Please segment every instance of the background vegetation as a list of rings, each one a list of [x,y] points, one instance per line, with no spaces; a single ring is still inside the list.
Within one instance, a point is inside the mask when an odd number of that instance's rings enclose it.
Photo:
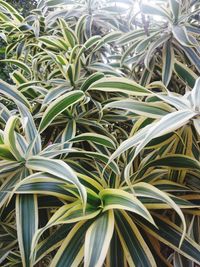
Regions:
[[[199,210],[200,200],[200,162],[199,138],[200,132],[200,48],[199,43],[200,5],[199,1],[170,0],[164,1],[109,0],[105,1],[87,0],[41,0],[28,15],[29,4],[21,9],[21,2],[15,8],[7,2],[0,0],[0,36],[3,43],[1,64],[7,72],[0,82],[0,208],[0,266],[48,266],[55,267],[72,266],[99,267],[154,266],[199,266],[200,262]]]

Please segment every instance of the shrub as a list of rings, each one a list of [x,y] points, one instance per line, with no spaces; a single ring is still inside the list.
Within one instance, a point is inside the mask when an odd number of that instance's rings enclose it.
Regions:
[[[199,180],[200,176],[199,149],[200,122],[199,37],[198,1],[158,1],[157,5],[140,5],[139,11],[131,7],[136,7],[136,1],[51,1],[39,1],[37,8],[25,18],[6,2],[0,0],[1,36],[6,43],[5,59],[0,61],[10,68],[10,83],[1,80],[0,85],[1,100],[0,107],[1,118],[0,123],[0,177],[1,189],[0,193],[1,215],[0,229],[2,238],[1,246],[0,261],[3,266],[120,266],[188,266],[200,263],[199,228]],[[155,20],[158,14],[161,18]]]

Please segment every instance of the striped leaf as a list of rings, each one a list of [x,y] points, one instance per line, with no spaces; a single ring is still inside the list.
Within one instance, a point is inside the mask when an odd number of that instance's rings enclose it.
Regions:
[[[187,32],[186,28],[183,26],[181,27],[176,25],[172,27],[172,31],[174,36],[180,43],[181,44],[184,46],[189,46],[189,47],[194,45],[196,45],[192,43],[191,40],[188,35]]]
[[[145,56],[144,63],[146,68],[149,69],[151,59],[154,54],[156,49],[163,45],[170,37],[170,35],[169,34],[165,34],[163,35],[155,41],[151,43]]]
[[[18,91],[12,86],[5,82],[1,80],[0,81],[0,93],[4,95],[10,99],[11,99],[15,102],[16,100],[20,102],[29,108],[30,106],[30,105],[27,99]]]
[[[134,223],[132,219],[126,212],[122,211],[123,212],[117,212],[115,213],[116,223],[117,232],[127,261],[130,267],[131,266],[143,266],[147,267],[151,266],[152,267],[156,266],[156,264],[153,256],[150,250],[144,240],[138,229]]]
[[[163,57],[163,65],[162,76],[162,80],[165,86],[167,86],[169,83],[171,78],[174,62],[174,53],[173,48],[171,42],[170,43],[169,41],[165,43],[163,47],[163,53],[162,51]]]
[[[73,170],[64,162],[60,160],[57,160],[47,159],[43,157],[37,156],[33,156],[27,160],[26,165],[29,168],[33,170],[45,172],[52,174],[64,181],[67,182],[74,184],[78,189],[84,204],[86,203],[87,196],[86,191],[84,187],[79,181]]]
[[[102,266],[106,257],[111,239],[113,234],[114,228],[114,215],[112,210],[108,210],[110,211],[105,212],[97,219],[93,223],[89,228],[86,233],[84,248],[84,265],[85,267]]]
[[[104,106],[104,109],[110,108],[123,109],[137,114],[138,115],[139,115],[151,118],[159,118],[167,114],[170,110],[171,109],[161,103],[157,102],[156,104],[154,103],[149,103],[141,102],[133,100],[121,100],[119,101],[115,101],[108,104]]]
[[[78,135],[70,140],[70,142],[76,142],[87,141],[96,143],[101,145],[105,147],[112,148],[112,149],[116,148],[116,146],[114,142],[109,138],[103,135],[94,133],[86,133]]]
[[[12,153],[10,151],[7,145],[1,144],[0,145],[0,158],[3,159],[12,160],[10,161],[15,160],[16,160]]]
[[[61,247],[58,250],[50,265],[50,267],[54,267],[73,266],[79,266],[83,258],[84,254],[83,244],[86,232],[89,226],[91,225],[92,221],[83,222],[85,221],[76,224],[69,233],[65,239],[62,243]]]
[[[57,116],[61,113],[66,109],[80,101],[84,98],[84,96],[83,92],[79,91],[75,91],[67,93],[66,94],[59,97],[58,98],[58,99],[52,102],[45,111],[43,115],[42,119],[40,123],[39,130],[41,132],[45,130],[48,126],[55,118]]]
[[[101,191],[99,195],[103,202],[103,209],[104,211],[112,209],[119,209],[131,211],[131,212],[136,213],[143,217],[149,221],[154,224],[154,222],[149,212],[137,198],[132,194],[119,189],[105,189]]]
[[[31,76],[32,76],[32,72],[30,68],[24,63],[22,61],[11,59],[2,59],[4,60],[0,60],[0,62],[9,63],[14,65],[18,67],[23,70],[23,71],[27,73]]]
[[[181,246],[185,237],[186,233],[186,223],[185,218],[181,210],[177,204],[165,193],[159,190],[153,186],[149,184],[140,182],[134,185],[133,184],[133,189],[137,191],[137,195],[143,196],[144,197],[148,197],[148,196],[152,198],[158,199],[166,203],[176,211],[180,218],[182,222],[183,228],[182,232],[182,236],[180,240],[179,246]]]
[[[193,110],[199,112],[200,112],[200,78],[198,78],[195,83],[194,87],[191,92],[191,97]]]
[[[18,195],[16,201],[16,211],[17,229],[19,245],[23,264],[24,267],[28,267],[32,266],[30,259],[31,245],[33,237],[38,227],[38,216],[37,197],[34,195]]]
[[[187,234],[185,239],[184,239],[181,247],[178,245],[182,235],[182,229],[173,223],[166,219],[161,217],[162,216],[158,216],[154,217],[156,224],[159,228],[156,228],[152,225],[150,223],[146,223],[141,221],[137,221],[147,233],[153,236],[158,240],[170,247],[179,253],[192,261],[197,262],[195,263],[200,264],[200,246],[195,242],[194,242]]]
[[[32,116],[28,109],[22,104],[20,103],[18,103],[18,109],[19,109],[22,120],[22,126],[23,126],[26,137],[27,140],[30,145],[31,143],[31,147],[29,147],[29,154],[34,154],[32,155],[38,154],[41,150],[41,139],[39,134],[36,128],[33,117]]]
[[[180,13],[181,4],[179,0],[169,0],[170,8],[172,12],[173,16],[173,20],[175,24],[176,22],[177,24],[178,20]]]
[[[139,96],[145,96],[151,94],[151,92],[146,89],[133,81],[126,78],[120,78],[114,77],[116,78],[103,78],[93,83],[88,89],[89,90],[97,90],[107,92],[118,92],[125,93],[130,95]]]
[[[23,158],[23,157],[19,151],[19,144],[17,147],[18,142],[17,141],[16,134],[14,130],[16,126],[19,121],[19,118],[16,116],[11,116],[8,121],[5,128],[4,135],[4,142],[5,144],[17,160],[21,161]]]
[[[69,148],[71,148],[73,144],[71,143],[66,142],[68,141],[75,136],[76,132],[76,121],[74,120],[69,120],[66,127],[65,128],[62,134],[61,138],[61,142],[64,143],[63,147],[64,149]]]
[[[175,61],[174,66],[174,70],[179,77],[187,84],[192,88],[194,87],[195,83],[195,82],[198,77],[194,72],[185,65],[177,61]]]

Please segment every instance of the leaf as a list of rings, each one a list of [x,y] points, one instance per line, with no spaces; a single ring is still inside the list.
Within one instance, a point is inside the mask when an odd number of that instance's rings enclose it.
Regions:
[[[165,86],[169,86],[168,85],[170,81],[174,64],[174,53],[173,48],[171,42],[170,43],[169,41],[165,43],[163,47],[163,53],[162,51],[163,57],[163,65],[162,76],[162,80]]]
[[[168,114],[169,111],[168,111],[166,106],[161,103],[159,103],[157,102],[156,104],[152,103],[138,102],[140,101],[130,100],[119,100],[121,101],[116,101],[109,103],[104,106],[104,109],[110,108],[123,109],[137,114],[138,115],[139,115],[151,118],[159,118],[167,114]]]
[[[149,168],[153,166],[159,167],[160,166],[172,168],[177,169],[181,169],[179,170],[186,169],[196,169],[196,170],[200,169],[200,165],[199,162],[191,157],[184,155],[174,154],[170,154],[172,155],[163,156],[150,162],[145,165],[145,168]]]
[[[39,131],[42,132],[44,131],[55,118],[57,116],[61,113],[66,109],[80,101],[84,98],[84,93],[80,91],[74,91],[72,92],[66,93],[66,94],[59,97],[48,106],[44,113],[41,121],[39,127]]]
[[[36,231],[38,226],[38,214],[37,199],[36,195],[18,195],[16,201],[16,211],[17,229],[19,245],[22,258],[23,266],[28,267],[32,266],[32,265],[29,258],[30,257],[31,247],[32,238]]]
[[[168,40],[169,40],[170,36],[169,34],[164,34],[150,45],[147,52],[145,56],[144,63],[147,69],[149,69],[149,67],[151,59],[155,52],[154,51],[162,45]]]
[[[142,222],[142,219],[140,222],[137,220],[144,230],[149,234],[153,236],[158,240],[170,247],[179,253],[192,261],[196,262],[198,265],[200,262],[200,246],[195,242],[187,235],[186,236],[180,248],[178,245],[182,235],[182,229],[163,217],[159,216],[155,216],[154,218],[157,226],[159,227],[157,228],[156,228],[152,225],[150,223]]]
[[[0,81],[0,93],[8,97],[9,98],[10,98],[15,102],[16,100],[22,103],[29,108],[30,106],[30,105],[27,99],[18,91],[12,86],[11,86],[7,83],[1,80]]]
[[[25,72],[29,74],[31,76],[32,76],[32,72],[30,68],[24,63],[22,61],[11,59],[1,59],[0,62],[9,63],[13,64],[14,65],[15,65],[21,69]]]
[[[62,134],[61,138],[61,142],[65,144],[63,146],[64,149],[69,148],[71,148],[73,144],[71,143],[66,143],[66,141],[68,141],[76,135],[76,121],[74,120],[69,120],[66,127],[65,128]]]
[[[120,189],[103,189],[99,194],[99,195],[103,202],[103,211],[106,211],[112,209],[118,209],[130,211],[134,213],[138,214],[143,217],[147,220],[154,224],[154,222],[149,212],[144,206],[133,194],[129,193],[126,192]]]
[[[156,32],[152,34],[148,37],[146,37],[143,41],[143,39],[139,42],[135,48],[134,52],[135,54],[139,54],[145,52],[145,51],[149,44],[154,38],[157,34],[158,36],[159,31],[157,32]]]
[[[17,160],[20,161],[23,159],[23,155],[19,152],[19,145],[17,148],[17,143],[16,134],[14,130],[16,126],[17,122],[19,122],[19,118],[16,116],[11,116],[8,121],[5,128],[4,133],[4,142],[5,144]]]
[[[70,140],[70,142],[76,142],[87,141],[96,143],[109,148],[113,148],[112,149],[116,148],[116,146],[114,142],[109,138],[103,135],[94,133],[86,133],[78,135]]]
[[[199,53],[196,53],[194,49],[190,47],[182,46],[182,49],[185,53],[191,62],[195,67],[198,71],[199,73],[200,71],[200,58],[198,54]]]
[[[145,242],[140,232],[136,226],[132,219],[126,212],[122,211],[122,212],[115,212],[116,224],[117,231],[126,259],[130,266],[142,266],[149,267],[156,266],[156,264],[153,256],[149,248]]]
[[[80,89],[80,90],[84,92],[88,89],[90,85],[94,83],[96,81],[104,77],[104,74],[100,72],[97,72],[91,75],[85,80]]]
[[[5,8],[6,8],[8,12],[12,17],[12,18],[18,22],[19,23],[21,23],[23,21],[23,17],[18,13],[16,9],[12,7],[9,3],[7,3],[4,1],[0,0],[0,5]]]
[[[174,64],[174,70],[179,77],[187,84],[192,88],[194,87],[196,79],[198,78],[198,76],[184,64],[181,63],[177,61],[175,61]]]
[[[23,104],[19,103],[18,104],[18,109],[19,109],[22,120],[22,125],[24,129],[25,134],[28,142],[30,146],[29,149],[29,154],[33,154],[34,155],[38,154],[41,150],[41,139],[39,134],[36,128],[33,117],[32,116],[28,109]]]
[[[179,18],[181,6],[181,4],[179,0],[169,0],[170,9],[171,9],[173,16],[174,23],[177,23]]]
[[[151,94],[151,92],[145,88],[141,86],[133,81],[126,78],[119,78],[115,77],[113,78],[103,78],[93,83],[88,89],[89,90],[97,90],[107,92],[118,92],[125,93],[130,95],[139,96],[145,96]]]
[[[143,143],[142,141],[136,149],[135,154],[136,155],[138,155],[139,151],[151,140],[156,137],[161,136],[165,134],[169,133],[176,130],[186,124],[191,118],[195,116],[195,113],[189,110],[182,110],[180,111],[172,112],[172,113],[165,116],[152,127],[145,138],[144,137]]]
[[[176,25],[172,27],[172,32],[175,38],[184,46],[194,46],[195,44],[190,41],[192,40],[190,40],[185,27],[183,26],[181,27]]]
[[[84,262],[84,267],[102,266],[104,262],[114,230],[114,215],[112,210],[109,211],[105,212],[97,219],[93,223],[89,228],[86,233],[84,249],[84,256],[85,254]]]
[[[135,190],[137,191],[137,195],[158,199],[166,203],[176,211],[180,218],[182,222],[183,228],[182,232],[182,236],[180,240],[179,246],[180,248],[182,244],[186,234],[186,222],[183,213],[177,204],[165,193],[151,185],[146,183],[141,182],[133,185],[133,190]]]
[[[72,225],[67,224],[69,225],[63,224],[65,225],[62,225],[57,229],[50,235],[45,239],[39,243],[36,247],[37,250],[36,255],[36,263],[42,258],[49,253],[54,250],[59,246],[61,241],[67,236],[70,231],[72,227]]]
[[[85,205],[87,197],[86,190],[79,181],[73,170],[64,162],[60,160],[51,159],[47,159],[43,157],[39,156],[33,156],[27,160],[26,165],[29,168],[33,170],[45,172],[52,174],[64,181],[67,182],[74,184],[78,189],[81,196],[81,199]]]
[[[145,14],[154,15],[161,16],[167,19],[168,20],[170,20],[171,19],[167,11],[167,10],[164,9],[164,8],[157,5],[143,4],[141,7],[141,11]]]
[[[193,110],[196,112],[200,112],[200,78],[198,78],[195,83],[194,87],[191,92],[191,97]]]
[[[126,181],[128,182],[129,180],[129,173],[131,168],[132,162],[135,158],[141,151],[153,138],[158,137],[176,130],[186,124],[187,124],[190,119],[195,116],[195,115],[196,114],[189,110],[180,110],[182,111],[177,111],[169,114],[165,116],[151,127],[146,135],[143,139],[138,145],[135,150],[134,155],[131,159],[129,163],[127,165],[124,172]],[[126,146],[130,147],[128,146],[135,141],[133,137],[129,143],[127,139]],[[122,143],[115,153],[117,155],[121,149],[124,145]]]
[[[69,91],[71,91],[72,88],[68,85],[62,85],[60,86],[59,86],[48,91],[48,92],[45,96],[44,100],[43,101],[43,106],[47,105],[48,104],[52,101],[54,100],[61,95]]]
[[[2,144],[0,144],[0,158],[3,159],[7,159],[13,161],[11,160],[16,160],[15,158],[6,145]]]
[[[50,265],[50,267],[62,267],[66,265],[67,266],[79,266],[82,260],[84,255],[83,244],[85,235],[88,228],[91,225],[92,221],[83,221],[78,223],[72,228],[72,229],[62,243],[61,247],[58,250]]]
[[[200,119],[193,119],[193,123],[196,130],[199,135],[200,135]]]

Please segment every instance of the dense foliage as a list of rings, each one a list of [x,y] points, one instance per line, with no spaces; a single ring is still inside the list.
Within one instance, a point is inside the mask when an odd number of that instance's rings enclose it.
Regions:
[[[0,36],[5,45],[5,58],[0,61],[9,69],[9,81],[0,80],[0,208],[0,266],[8,266],[95,267],[158,266],[198,266],[200,262],[199,210],[200,204],[200,162],[199,138],[200,134],[200,56],[199,36],[200,32],[200,1],[188,0],[151,1],[147,4],[133,0],[109,0],[105,1],[89,0],[39,0],[36,8],[26,18],[6,2],[0,0]]]

